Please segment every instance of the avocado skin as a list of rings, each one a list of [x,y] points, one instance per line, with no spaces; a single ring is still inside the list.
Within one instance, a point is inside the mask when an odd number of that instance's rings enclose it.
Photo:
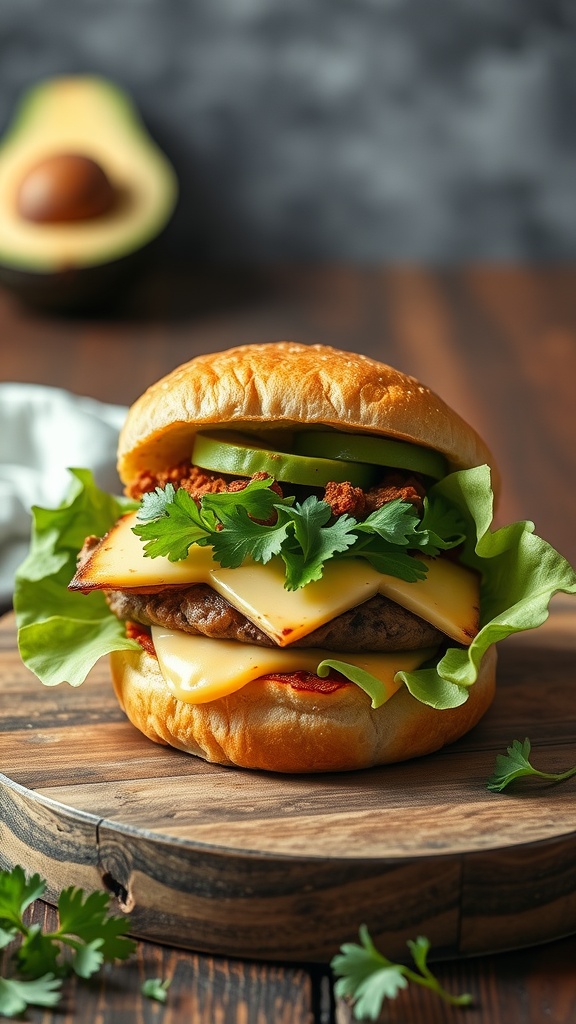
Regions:
[[[169,161],[149,135],[132,100],[120,87],[104,78],[90,75],[80,75],[49,79],[34,86],[24,94],[0,146],[0,167],[5,158],[4,153],[13,151],[20,133],[33,131],[42,119],[43,104],[47,101],[49,108],[63,91],[76,91],[90,100],[96,96],[100,105],[112,112],[134,149],[134,161],[148,161],[150,172],[160,184],[158,190],[163,196],[152,218],[147,218],[148,208],[143,207],[138,226],[128,225],[120,238],[116,237],[108,253],[85,253],[71,258],[60,267],[54,259],[54,266],[44,269],[35,266],[34,259],[21,251],[14,254],[5,246],[0,256],[0,285],[10,292],[22,303],[39,311],[67,313],[102,312],[116,304],[123,293],[156,258],[166,228],[174,216],[178,195],[178,182]],[[84,235],[90,235],[94,219],[76,223]],[[0,193],[0,221],[6,199]]]
[[[72,267],[51,273],[29,272],[0,264],[0,285],[13,294],[16,299],[24,305],[40,312],[69,313],[93,313],[104,312],[117,303],[125,290],[129,288],[154,261],[154,254],[157,248],[157,239],[143,248],[111,262],[89,267]]]

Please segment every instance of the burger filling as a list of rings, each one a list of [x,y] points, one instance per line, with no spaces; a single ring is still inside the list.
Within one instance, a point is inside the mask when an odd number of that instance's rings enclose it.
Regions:
[[[409,652],[410,666],[419,664],[446,643],[446,635],[437,625],[382,593],[375,592],[374,579],[379,577],[365,562],[371,581],[361,592],[360,602],[346,596],[346,577],[335,576],[332,599],[340,593],[341,613],[326,616],[315,629],[313,620],[306,626],[278,625],[275,631],[248,614],[233,586],[232,601],[214,587],[222,582],[210,569],[208,582],[199,579],[190,585],[153,583],[144,579],[130,579],[131,586],[106,586],[106,569],[98,583],[113,614],[128,625],[127,635],[158,656],[167,683],[181,699],[208,700],[216,694],[207,674],[197,666],[183,682],[181,666],[188,661],[197,662],[199,649],[210,655],[217,650],[197,644],[184,650],[178,637],[182,634],[218,641],[221,654],[229,641],[246,646],[243,652],[233,646],[232,658],[245,666],[235,671],[236,681],[259,676],[261,658],[249,655],[248,648],[284,649],[281,657],[268,662],[261,676],[302,690],[329,693],[352,682],[336,668],[347,654],[367,654],[370,660],[363,667],[347,665],[347,670],[370,675],[372,668],[389,679],[386,687],[381,687],[380,702],[397,689],[392,680],[400,663],[389,665],[373,656],[385,652]],[[317,487],[275,481],[264,471],[257,471],[249,478],[220,473],[194,465],[189,460],[157,473],[143,471],[128,489],[128,496],[141,502],[141,509],[150,500],[184,491],[201,511],[208,495],[238,495],[239,502],[255,484],[272,492],[275,502],[297,503],[300,510],[309,499],[331,526],[364,523],[387,504],[410,512],[413,518],[424,516],[427,483],[422,475],[398,470],[382,470],[371,487],[363,487],[348,480],[329,481]],[[109,536],[102,541],[95,537],[87,538],[79,557],[78,570],[72,585],[88,591],[102,568],[103,552],[118,548],[116,538]],[[284,508],[277,503],[263,519],[253,509],[248,518],[263,527],[275,527]],[[292,594],[286,621],[298,618],[299,595]],[[303,651],[290,660],[289,671],[282,671],[288,649]],[[463,637],[473,634],[477,623],[471,622]],[[321,664],[324,678],[310,669]],[[235,569],[234,584],[242,578],[239,569]],[[223,676],[222,661],[213,674]],[[163,638],[161,652],[156,651],[159,635]],[[218,527],[224,529],[227,523],[225,515]],[[262,566],[262,585],[268,571]],[[354,575],[362,577],[357,565]],[[237,686],[232,679],[225,686]],[[258,605],[258,593],[252,603]]]
[[[110,608],[119,619],[135,621],[144,626],[158,625],[196,635],[203,635],[218,640],[231,640],[268,647],[275,647],[274,641],[261,629],[209,586],[198,584],[193,586],[168,590],[153,594],[136,594],[126,590],[109,591],[106,595]],[[372,650],[376,651],[409,650],[439,645],[444,639],[444,635],[429,623],[382,595],[377,595],[364,603],[344,613],[292,643],[291,647],[321,647],[350,652]]]
[[[192,586],[171,588],[153,593],[137,593],[132,589],[108,590],[105,596],[113,613],[122,621],[133,621],[145,626],[158,625],[192,634],[265,646],[274,646],[274,640],[210,586],[197,584]],[[406,650],[439,646],[445,635],[428,622],[383,595],[378,594],[293,642],[294,647],[321,647],[348,652]],[[385,474],[378,485],[366,491],[347,482],[328,482],[320,498],[330,506],[334,518],[348,514],[360,519],[394,500],[410,501],[420,513],[426,492],[422,479],[395,471]],[[198,503],[205,494],[240,492],[250,483],[249,479],[224,477],[184,462],[161,473],[143,472],[128,489],[129,496],[139,500],[146,493],[165,487],[167,483],[186,490]],[[101,541],[92,537],[87,539],[79,557],[78,565],[81,570]],[[284,493],[277,482],[271,485],[281,499]],[[263,479],[267,474],[259,472],[251,479]]]

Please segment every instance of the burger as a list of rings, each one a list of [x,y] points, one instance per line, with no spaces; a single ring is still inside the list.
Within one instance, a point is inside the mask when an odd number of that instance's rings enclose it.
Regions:
[[[114,497],[99,490],[87,469],[73,469],[71,491],[58,510],[37,509],[30,553],[17,575],[15,599],[21,657],[45,684],[81,684],[98,658],[109,654],[113,689],[130,722],[150,739],[216,763],[287,773],[341,771],[396,762],[430,753],[458,739],[478,722],[495,696],[496,642],[513,632],[541,624],[556,590],[576,591],[576,576],[566,561],[524,522],[491,530],[499,479],[492,455],[476,431],[421,382],[373,359],[324,346],[284,342],[249,345],[195,357],[149,388],[129,410],[119,440],[117,469],[126,493]]]

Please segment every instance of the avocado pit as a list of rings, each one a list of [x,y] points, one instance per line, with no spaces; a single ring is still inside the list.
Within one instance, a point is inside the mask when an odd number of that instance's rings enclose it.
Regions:
[[[70,152],[55,154],[36,163],[27,171],[20,184],[17,194],[17,211],[23,219],[37,223],[62,223],[92,219],[103,215],[111,210],[116,200],[116,190],[102,167],[95,160],[82,154]]]

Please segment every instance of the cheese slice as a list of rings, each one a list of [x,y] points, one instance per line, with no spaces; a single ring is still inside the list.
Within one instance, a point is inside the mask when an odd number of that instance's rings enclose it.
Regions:
[[[403,685],[394,679],[399,671],[411,671],[423,663],[431,654],[430,649],[407,652],[354,654],[315,649],[287,649],[265,648],[235,641],[217,640],[152,626],[152,636],[162,675],[174,696],[187,703],[205,703],[228,695],[240,689],[249,682],[269,673],[287,673],[302,670],[316,673],[317,666],[325,659],[339,660],[354,664],[375,676],[385,685],[388,699]]]
[[[477,573],[445,558],[434,559],[422,557],[421,561],[427,566],[426,578],[412,583],[384,574],[380,575],[379,592],[436,627],[447,635],[460,643],[468,646],[478,632],[480,610],[479,577]]]
[[[235,569],[224,569],[213,558],[211,547],[192,546],[186,559],[174,563],[165,557],[150,558],[145,556],[143,542],[131,531],[137,520],[134,513],[121,518],[75,575],[70,585],[72,590],[111,589],[155,590],[204,582],[225,597],[233,606],[262,629],[280,647],[286,647],[346,611],[359,605],[379,592],[424,619],[458,642],[468,646],[479,629],[479,579],[477,574],[445,558],[421,558],[428,571],[424,579],[411,583],[380,573],[363,558],[334,559],[326,564],[322,579],[296,591],[287,591],[284,586],[284,564],[278,556],[265,565],[249,561]]]
[[[219,563],[214,561],[211,546],[203,547],[194,544],[187,559],[174,562],[163,556],[152,558],[145,556],[143,542],[133,532],[133,527],[137,524],[136,513],[128,513],[120,518],[78,570],[68,588],[85,592],[95,589],[165,588],[171,586],[184,586],[191,583],[209,581],[210,570],[220,568]]]
[[[279,557],[271,560],[266,566],[251,561],[235,569],[218,569],[211,571],[211,586],[247,617],[256,624],[281,647],[289,645],[342,613],[364,602],[378,592],[381,575],[364,560],[356,559],[334,560],[325,564],[323,577],[296,591],[289,591],[284,588],[285,570],[283,561]]]

